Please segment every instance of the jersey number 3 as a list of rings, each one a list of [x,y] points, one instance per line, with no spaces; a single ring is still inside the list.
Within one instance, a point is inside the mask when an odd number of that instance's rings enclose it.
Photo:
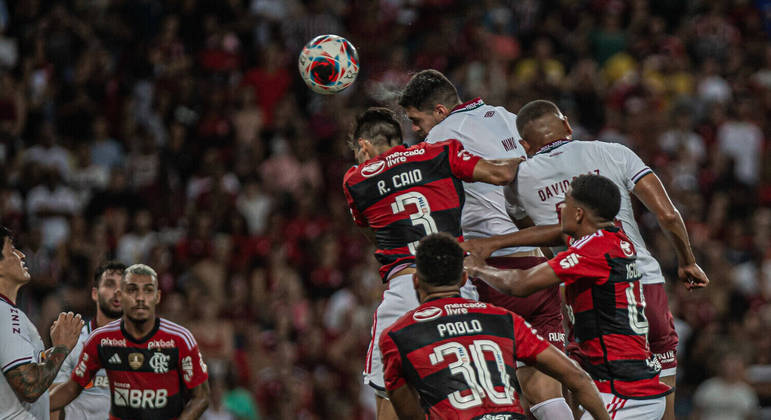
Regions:
[[[396,196],[391,206],[394,215],[406,211],[406,206],[413,204],[417,207],[417,211],[409,215],[413,226],[421,225],[425,230],[425,235],[439,232],[435,221],[431,216],[431,210],[427,198],[422,194],[414,191]],[[417,246],[419,241],[415,241],[408,244],[409,252],[415,256]]]
[[[455,409],[468,409],[482,404],[482,398],[487,397],[493,403],[497,405],[512,405],[514,391],[510,381],[510,377],[506,370],[503,354],[498,344],[490,340],[475,340],[467,349],[463,344],[456,342],[448,342],[436,347],[429,357],[430,362],[434,365],[443,362],[446,356],[452,355],[456,360],[450,363],[448,367],[453,375],[460,374],[469,388],[469,393],[464,396],[460,390],[452,393],[447,397],[450,403]],[[501,382],[504,387],[503,391],[495,390],[485,353],[490,353],[499,373]]]

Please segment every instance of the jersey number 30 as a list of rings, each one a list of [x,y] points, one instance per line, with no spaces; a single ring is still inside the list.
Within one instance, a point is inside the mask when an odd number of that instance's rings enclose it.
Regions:
[[[468,409],[482,404],[482,399],[486,397],[496,405],[512,405],[514,391],[507,372],[502,351],[496,342],[489,340],[475,340],[467,349],[463,344],[456,342],[448,342],[434,348],[434,352],[429,355],[429,359],[433,366],[444,361],[445,357],[452,355],[456,360],[450,363],[448,367],[453,375],[461,374],[470,391],[464,396],[460,390],[452,393],[448,396],[449,403],[457,409]],[[485,353],[490,353],[497,367],[504,390],[499,392],[493,385],[491,372],[489,371]]]
[[[409,215],[413,226],[421,225],[425,230],[425,235],[439,232],[435,221],[431,216],[431,210],[427,198],[421,193],[413,191],[396,196],[394,203],[390,204],[394,215],[406,211],[406,206],[412,204],[417,207],[417,211]],[[409,252],[415,256],[417,246],[419,241],[415,241],[408,244]]]

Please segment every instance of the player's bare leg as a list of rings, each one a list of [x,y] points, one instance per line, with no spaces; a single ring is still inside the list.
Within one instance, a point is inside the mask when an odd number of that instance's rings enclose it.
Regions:
[[[398,420],[398,416],[396,414],[392,404],[388,399],[376,395],[376,420]]]
[[[517,368],[516,373],[524,394],[521,397],[523,408],[530,411],[538,420],[553,419],[573,419],[573,413],[563,396],[561,383],[549,376],[532,367],[523,366]]]
[[[666,396],[666,406],[664,415],[661,420],[675,420],[675,390]],[[676,375],[670,375],[665,377],[660,377],[661,382],[666,384],[675,389],[676,379]]]

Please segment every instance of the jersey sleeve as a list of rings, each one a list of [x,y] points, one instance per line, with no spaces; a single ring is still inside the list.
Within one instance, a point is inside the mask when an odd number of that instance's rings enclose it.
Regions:
[[[571,284],[582,278],[590,277],[599,279],[603,277],[604,271],[607,271],[606,261],[599,261],[595,258],[578,253],[574,248],[568,248],[568,250],[561,252],[547,262],[564,284]]]
[[[550,344],[542,338],[531,325],[518,315],[511,313],[514,320],[514,326],[516,355],[515,356],[517,360],[529,365],[534,365],[538,354],[547,349]]]
[[[21,320],[23,315],[19,309],[3,303],[0,307],[0,347],[0,368],[4,374],[19,366],[26,364],[35,362],[37,357],[34,347],[29,338],[22,335]]]
[[[347,175],[343,183],[343,190],[350,212],[355,223],[359,226],[363,227],[367,227],[368,223],[364,217],[358,210],[351,194],[347,182]]]
[[[192,348],[182,344],[179,349],[179,362],[181,367],[180,371],[184,384],[188,389],[192,389],[208,380],[208,368],[201,354],[198,346],[193,337]]]
[[[84,388],[87,387],[98,370],[102,368],[98,354],[97,342],[98,340],[94,334],[84,343],[82,352],[79,354],[77,363],[72,371],[70,378]]]
[[[402,364],[401,355],[395,343],[386,330],[381,334],[379,346],[382,354],[385,386],[387,390],[394,390],[399,388],[404,385],[406,381],[402,373]]]
[[[454,176],[464,181],[471,182],[473,179],[473,172],[475,167],[481,158],[465,150],[462,144],[457,140],[452,139],[441,143],[437,143],[437,145],[441,145],[448,148],[449,154],[448,158],[449,160],[451,170]]]
[[[561,252],[547,262],[564,284],[568,285],[573,283],[582,278],[590,277],[599,279],[608,276],[602,276],[607,269],[605,260],[599,261],[598,259],[578,253],[574,248],[569,248],[568,250]]]
[[[609,160],[612,167],[618,168],[620,177],[623,181],[627,191],[632,191],[638,181],[648,174],[652,173],[652,170],[642,161],[638,155],[624,145],[612,143],[609,144],[608,152],[605,157]]]

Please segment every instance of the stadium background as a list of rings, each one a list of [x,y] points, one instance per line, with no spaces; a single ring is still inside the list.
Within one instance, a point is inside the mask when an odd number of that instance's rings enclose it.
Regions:
[[[694,414],[699,401],[709,415],[716,396],[738,389],[737,405],[757,394],[767,411],[771,403],[771,132],[771,3],[767,0],[597,0],[515,1],[391,0],[346,2],[341,0],[74,0],[70,1],[0,0],[0,217],[15,233],[34,279],[21,292],[20,304],[46,336],[53,318],[64,308],[92,314],[89,291],[95,266],[106,258],[148,263],[158,271],[164,295],[161,314],[192,329],[211,367],[215,404],[209,418],[231,419],[221,404],[246,419],[263,418],[370,418],[373,400],[359,379],[373,312],[381,293],[371,248],[351,222],[340,187],[342,175],[354,160],[343,139],[355,113],[372,104],[391,104],[412,71],[433,67],[449,74],[466,100],[478,96],[516,112],[528,99],[547,98],[557,101],[569,116],[578,138],[623,142],[641,155],[663,180],[686,221],[698,259],[713,282],[707,290],[691,293],[670,281],[670,298],[681,339],[677,413],[683,418]],[[344,35],[357,46],[362,69],[356,84],[339,96],[312,95],[298,77],[296,59],[301,45],[324,32]],[[639,213],[646,239],[670,280],[676,276],[675,257],[651,214]]]

